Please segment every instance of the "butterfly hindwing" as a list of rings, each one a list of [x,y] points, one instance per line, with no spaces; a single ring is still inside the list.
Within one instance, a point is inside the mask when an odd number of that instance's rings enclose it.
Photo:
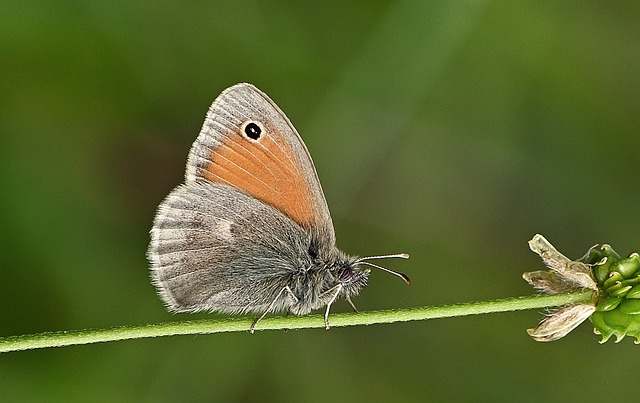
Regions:
[[[204,183],[194,183],[178,186],[163,202],[156,217],[151,235],[152,240],[149,255],[153,282],[170,310],[177,312],[215,311],[228,313],[263,312],[287,283],[292,272],[311,263],[299,251],[304,251],[309,241],[309,233],[270,206],[235,189],[225,185]]]

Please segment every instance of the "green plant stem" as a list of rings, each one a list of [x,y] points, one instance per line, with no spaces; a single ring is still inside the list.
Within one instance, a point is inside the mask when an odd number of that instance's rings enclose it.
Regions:
[[[207,334],[223,332],[248,331],[254,319],[245,317],[208,320],[173,322],[135,326],[127,326],[105,329],[94,329],[71,331],[53,332],[0,338],[0,352],[5,352],[54,347],[133,339],[177,335]],[[339,327],[420,320],[532,309],[538,309],[573,304],[592,302],[593,294],[590,290],[570,293],[550,295],[537,295],[497,300],[450,305],[350,313],[332,314],[329,319],[331,327]],[[306,316],[266,317],[257,324],[256,331],[269,330],[315,328],[325,328],[323,315],[308,315]]]

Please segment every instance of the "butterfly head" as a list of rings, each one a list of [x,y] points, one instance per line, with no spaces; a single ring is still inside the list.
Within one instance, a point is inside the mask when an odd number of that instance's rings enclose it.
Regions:
[[[378,265],[371,263],[370,260],[390,258],[401,258],[406,259],[410,256],[406,254],[401,254],[361,257],[352,257],[338,251],[338,257],[332,268],[335,278],[335,286],[340,288],[338,295],[339,298],[349,298],[356,295],[367,285],[368,277],[371,271],[371,268],[364,268],[361,266],[369,266],[384,271],[402,278],[407,284],[411,284],[409,277],[402,273],[394,271]]]
[[[334,276],[335,285],[340,287],[339,298],[346,298],[352,296],[358,295],[361,290],[367,285],[370,269],[364,269],[360,267],[359,258],[346,255],[345,253],[339,252],[339,256],[335,263],[332,266],[332,273]]]

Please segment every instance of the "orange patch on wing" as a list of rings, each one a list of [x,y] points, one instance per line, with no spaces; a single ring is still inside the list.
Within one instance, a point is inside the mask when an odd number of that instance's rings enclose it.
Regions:
[[[273,130],[269,130],[257,141],[250,141],[242,135],[236,132],[231,133],[221,145],[211,151],[209,163],[203,167],[202,176],[211,182],[231,185],[276,208],[301,225],[306,226],[312,225],[316,218],[312,203],[311,193],[302,169],[297,162],[288,144],[275,138],[279,133]]]

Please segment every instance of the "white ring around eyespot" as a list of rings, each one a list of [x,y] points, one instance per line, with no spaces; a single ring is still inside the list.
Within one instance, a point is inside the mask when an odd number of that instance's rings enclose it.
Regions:
[[[256,120],[250,119],[246,119],[241,125],[242,135],[250,141],[260,141],[260,139],[264,136],[266,132],[262,123]],[[256,139],[254,139],[247,135],[245,131],[246,127],[252,123],[258,126],[261,131],[260,136]]]

